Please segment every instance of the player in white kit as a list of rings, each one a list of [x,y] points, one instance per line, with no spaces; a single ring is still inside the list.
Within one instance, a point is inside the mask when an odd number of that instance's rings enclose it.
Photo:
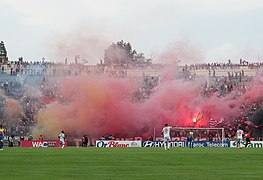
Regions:
[[[66,137],[64,131],[62,130],[58,137],[60,142],[60,147],[63,149],[65,145],[65,139]]]
[[[164,146],[165,150],[168,149],[169,151],[170,147],[170,140],[171,142],[170,132],[172,128],[172,126],[168,126],[168,124],[165,124],[165,125],[162,130],[162,134],[164,139]]]
[[[244,131],[239,127],[236,133],[236,147],[239,148],[237,147],[242,148],[241,145],[241,144],[243,140]]]

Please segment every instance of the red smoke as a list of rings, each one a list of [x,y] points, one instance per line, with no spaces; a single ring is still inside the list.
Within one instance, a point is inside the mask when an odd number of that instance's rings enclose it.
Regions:
[[[251,103],[261,96],[262,92],[262,83],[254,88],[249,89],[245,95],[241,98],[233,98],[232,94],[220,98],[215,95],[211,97],[205,97],[200,94],[203,90],[202,85],[206,80],[199,81],[195,80],[191,81],[178,80],[175,78],[178,60],[180,60],[180,56],[173,57],[165,56],[173,60],[173,64],[161,71],[161,81],[153,94],[149,98],[142,102],[134,102],[132,99],[135,93],[141,86],[141,79],[134,79],[126,78],[122,79],[114,78],[109,78],[102,76],[97,77],[93,76],[77,76],[70,79],[65,79],[61,81],[61,86],[60,90],[63,97],[66,102],[55,104],[51,107],[40,111],[38,117],[39,124],[34,130],[39,134],[44,134],[46,137],[55,138],[62,128],[67,134],[71,134],[75,136],[80,136],[84,133],[92,137],[99,137],[110,133],[116,137],[128,137],[141,136],[146,137],[153,134],[155,128],[158,136],[164,124],[168,123],[175,126],[193,126],[193,120],[200,112],[203,118],[199,120],[197,126],[207,126],[209,117],[218,120],[223,117],[227,121],[231,121],[232,117],[240,117],[240,107],[244,102]]]
[[[262,93],[262,88],[251,89],[241,98],[234,100],[230,95],[220,98],[215,95],[209,98],[202,97],[200,93],[202,90],[200,81],[192,81],[174,80],[161,83],[155,93],[143,102],[136,103],[131,100],[133,94],[141,85],[137,80],[127,79],[116,79],[101,77],[75,77],[71,79],[66,79],[61,82],[61,91],[63,98],[67,100],[65,103],[55,104],[51,107],[46,109],[42,109],[39,114],[39,124],[37,130],[48,136],[55,137],[60,130],[65,130],[68,134],[79,135],[87,133],[92,137],[99,137],[106,134],[112,134],[116,137],[124,137],[145,136],[152,135],[154,128],[159,132],[165,123],[181,126],[193,126],[193,118],[202,112],[203,118],[198,122],[198,126],[207,126],[208,120],[210,116],[217,120],[222,117],[227,121],[240,116],[240,106],[245,101],[254,101],[256,98],[255,94]]]

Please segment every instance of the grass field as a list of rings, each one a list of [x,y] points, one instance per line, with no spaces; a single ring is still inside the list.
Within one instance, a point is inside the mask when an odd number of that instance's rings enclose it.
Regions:
[[[63,149],[51,148],[5,148],[4,151],[0,151],[0,180],[11,179],[44,179],[48,180],[69,179],[152,179],[237,179],[263,179],[263,153],[262,149],[258,148],[238,149],[234,148],[196,148],[192,149],[186,148],[173,148],[169,151],[166,151],[162,148],[72,148]]]

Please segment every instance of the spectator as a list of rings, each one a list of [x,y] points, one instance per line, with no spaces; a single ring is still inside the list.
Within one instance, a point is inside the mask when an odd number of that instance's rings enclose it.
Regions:
[[[88,139],[87,135],[83,135],[82,138],[82,147],[87,147],[88,143]]]
[[[4,141],[3,143],[4,139],[4,130],[3,125],[0,125],[0,150],[3,150],[4,145]]]
[[[32,135],[29,135],[28,140],[30,141],[34,140],[33,139]]]
[[[148,137],[148,141],[153,141],[153,136],[151,135]]]
[[[14,147],[14,135],[12,135],[8,137],[8,146],[10,147]]]
[[[42,133],[39,137],[39,140],[42,141],[43,141],[43,138]]]

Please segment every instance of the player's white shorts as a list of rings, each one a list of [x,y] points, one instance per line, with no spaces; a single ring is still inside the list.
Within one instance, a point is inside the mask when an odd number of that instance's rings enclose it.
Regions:
[[[63,145],[65,144],[65,141],[60,141],[60,144]]]
[[[164,137],[164,142],[171,141],[171,138],[169,137]]]
[[[239,143],[243,142],[243,139],[241,138],[236,138],[236,143],[238,143],[239,141]]]

